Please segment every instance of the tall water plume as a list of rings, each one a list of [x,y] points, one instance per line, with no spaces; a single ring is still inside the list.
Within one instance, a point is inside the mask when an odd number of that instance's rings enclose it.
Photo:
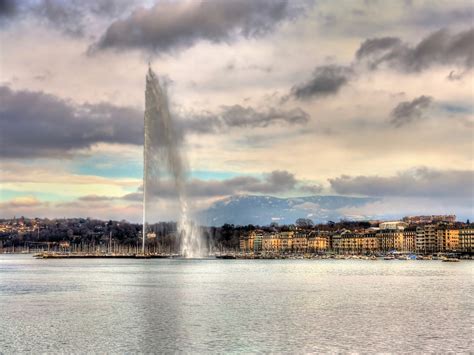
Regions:
[[[166,89],[160,82],[155,73],[149,68],[146,78],[144,129],[144,161],[143,184],[143,240],[142,251],[145,252],[145,243],[147,232],[147,224],[150,205],[154,202],[155,196],[162,186],[164,178],[170,178],[174,181],[180,212],[177,230],[180,240],[181,254],[186,257],[194,258],[205,256],[207,252],[198,228],[189,218],[185,191],[186,175],[186,168],[185,159],[181,147],[182,137],[179,135],[170,113]]]

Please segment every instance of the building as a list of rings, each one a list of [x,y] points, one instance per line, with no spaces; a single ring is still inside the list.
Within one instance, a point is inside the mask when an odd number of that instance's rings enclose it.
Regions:
[[[380,231],[381,230],[402,230],[408,227],[408,223],[401,221],[386,221],[388,222],[383,222],[379,224]]]
[[[375,252],[379,250],[379,241],[376,233],[372,231],[365,231],[367,232],[344,233],[339,234],[333,236],[332,245],[333,250],[337,253],[342,254],[370,254]]]
[[[299,253],[303,252],[307,252],[308,248],[308,237],[306,232],[302,231],[298,231],[293,235],[292,242],[292,248],[294,252],[299,252]]]
[[[437,252],[457,251],[459,247],[459,230],[447,225],[440,225],[437,230]]]
[[[246,235],[240,237],[240,250],[243,252],[257,252],[262,250],[263,248],[263,231],[259,230],[255,230],[250,232]]]
[[[474,224],[469,224],[459,230],[459,251],[467,253],[473,253],[474,249]]]
[[[383,252],[392,252],[396,251],[400,252],[403,251],[403,231],[398,229],[388,229],[386,230],[381,230],[377,233],[377,237],[379,241],[379,250]]]
[[[268,234],[263,236],[263,240],[262,247],[263,251],[272,252],[277,252],[281,250],[281,240],[278,234]]]
[[[403,221],[408,223],[409,224],[430,224],[434,223],[443,222],[453,223],[457,220],[455,215],[431,215],[429,216],[408,216],[403,218]]]
[[[308,251],[311,252],[320,252],[327,251],[329,248],[329,242],[330,238],[328,234],[317,232],[313,233],[311,233],[308,237],[307,246],[308,244]]]
[[[405,252],[415,252],[416,250],[416,235],[417,235],[416,231],[416,227],[411,226],[413,227],[408,227],[403,230],[403,246],[402,250]]]
[[[437,226],[434,224],[425,224],[427,225],[417,227],[416,232],[416,252],[425,254],[434,253],[438,251],[438,245]]]
[[[244,236],[242,234],[239,239],[239,247],[242,252],[248,251],[248,236]]]
[[[256,231],[254,235],[254,237],[253,248],[254,252],[258,252],[262,251],[263,247],[262,242],[263,244],[263,235],[264,235],[262,231]]]
[[[282,251],[284,252],[291,251],[293,247],[293,240],[295,233],[294,231],[289,231],[287,232],[281,232],[279,233],[280,243],[280,249],[277,251]]]

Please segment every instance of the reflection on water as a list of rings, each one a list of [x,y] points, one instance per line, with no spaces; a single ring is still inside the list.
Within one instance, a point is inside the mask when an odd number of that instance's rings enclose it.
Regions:
[[[120,260],[36,260],[29,256],[0,255],[0,353],[27,352],[193,352],[348,352],[472,352],[472,262],[444,263],[436,261],[264,260]]]

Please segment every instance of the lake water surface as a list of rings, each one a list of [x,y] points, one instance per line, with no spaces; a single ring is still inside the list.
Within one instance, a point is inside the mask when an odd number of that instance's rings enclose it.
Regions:
[[[191,352],[195,353],[214,352],[407,352],[472,353],[473,262],[445,263],[436,261],[292,260],[184,260],[82,259],[36,260],[30,255],[0,255],[0,353],[52,353]]]

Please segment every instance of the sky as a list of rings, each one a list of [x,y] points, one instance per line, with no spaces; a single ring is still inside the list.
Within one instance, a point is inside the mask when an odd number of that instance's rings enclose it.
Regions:
[[[348,215],[393,215],[454,213],[463,219],[473,217],[474,188],[473,183],[474,8],[471,1],[359,1],[211,0],[207,1],[71,0],[0,0],[0,217],[79,217],[139,221],[142,214],[141,194],[145,74],[149,63],[166,86],[188,172],[187,194],[193,211],[204,209],[217,200],[237,194],[269,195],[278,197],[320,195],[364,196],[377,197],[377,202],[348,209]],[[177,198],[161,190],[156,205],[163,220],[172,219]]]

